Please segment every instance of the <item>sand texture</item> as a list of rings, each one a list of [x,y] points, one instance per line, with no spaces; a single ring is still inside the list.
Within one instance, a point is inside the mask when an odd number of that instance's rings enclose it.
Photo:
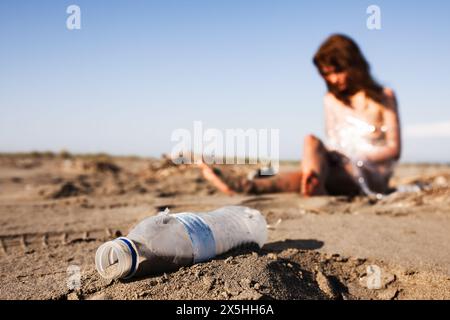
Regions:
[[[27,155],[2,155],[0,159],[0,299],[450,299],[450,166],[405,164],[398,166],[392,185],[420,182],[429,185],[423,192],[395,193],[377,201],[362,197],[329,197],[303,198],[296,194],[238,195],[231,197],[219,193],[203,179],[198,168],[185,165],[175,166],[168,160],[97,156],[84,156],[31,154]],[[138,222],[167,208],[174,212],[211,210],[225,205],[243,205],[260,210],[269,224],[269,242],[261,249],[254,247],[240,248],[208,262],[182,268],[176,271],[129,280],[104,280],[96,273],[94,262],[95,251],[103,242],[127,233]],[[381,282],[377,290],[370,287],[370,267],[374,265],[381,269]],[[73,269],[81,274],[79,285],[70,285]],[[251,169],[243,166],[229,167],[238,174],[244,174]],[[282,170],[294,170],[297,164],[284,162]]]

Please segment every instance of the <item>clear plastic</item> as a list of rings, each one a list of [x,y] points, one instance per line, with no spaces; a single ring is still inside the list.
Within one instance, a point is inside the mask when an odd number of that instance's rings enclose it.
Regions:
[[[213,211],[201,213],[184,213],[172,214],[164,212],[152,217],[146,218],[132,229],[127,237],[123,237],[107,242],[98,248],[95,259],[97,269],[101,276],[108,279],[128,278],[151,273],[158,273],[172,270],[180,267],[207,260],[242,245],[254,243],[262,247],[267,239],[267,227],[265,219],[258,210],[240,206],[226,206]]]
[[[382,163],[374,163],[366,159],[364,155],[376,152],[378,148],[383,148],[385,145],[385,134],[388,129],[384,126],[377,127],[363,120],[350,115],[339,117],[339,120],[333,119],[333,124],[332,128],[328,128],[327,135],[327,147],[332,150],[335,150],[345,155],[352,165],[354,179],[360,185],[361,189],[366,195],[375,196],[380,199],[383,195],[372,191],[366,181],[365,172],[370,172],[373,178],[377,178],[382,181],[391,175],[396,164],[396,161],[389,161]]]

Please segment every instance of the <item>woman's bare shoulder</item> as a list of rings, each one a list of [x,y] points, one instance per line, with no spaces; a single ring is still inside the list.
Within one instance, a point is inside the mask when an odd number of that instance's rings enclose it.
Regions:
[[[384,94],[389,98],[395,98],[395,93],[393,89],[388,87],[384,87],[383,90]]]
[[[394,109],[394,111],[397,107],[397,101],[396,96],[394,90],[388,87],[384,87],[383,90],[384,94],[386,98],[386,107],[390,108],[388,109]]]

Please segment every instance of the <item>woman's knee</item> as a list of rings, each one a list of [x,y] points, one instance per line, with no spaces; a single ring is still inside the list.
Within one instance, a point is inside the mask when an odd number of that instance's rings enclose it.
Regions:
[[[320,139],[315,136],[311,134],[309,134],[305,136],[304,141],[304,147],[310,149],[316,149],[322,147],[322,143]]]

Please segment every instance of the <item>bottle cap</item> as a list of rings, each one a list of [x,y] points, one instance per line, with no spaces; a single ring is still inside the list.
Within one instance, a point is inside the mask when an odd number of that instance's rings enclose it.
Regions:
[[[121,278],[126,279],[132,277],[135,273],[137,269],[138,253],[134,243],[129,239],[125,237],[121,237],[105,243],[99,247],[96,253],[95,259],[96,269],[104,279],[117,279]]]

